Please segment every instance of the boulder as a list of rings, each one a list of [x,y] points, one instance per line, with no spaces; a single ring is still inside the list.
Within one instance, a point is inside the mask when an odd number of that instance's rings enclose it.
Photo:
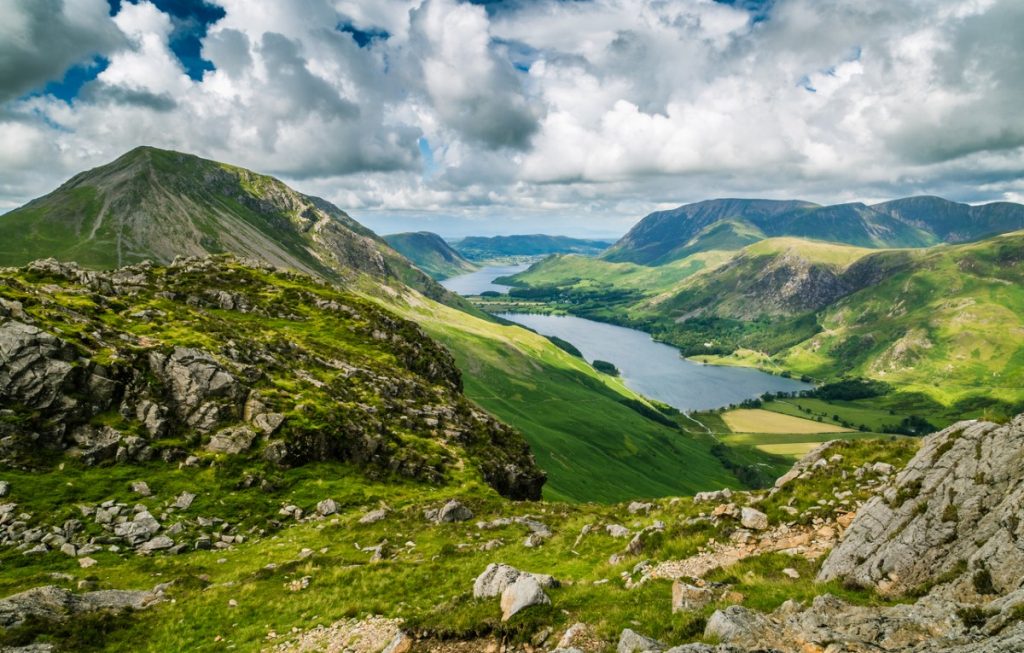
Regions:
[[[372,524],[380,521],[386,518],[388,511],[384,508],[379,508],[370,511],[363,515],[359,520],[359,524]]]
[[[699,610],[712,603],[715,599],[715,593],[705,587],[698,587],[679,580],[674,580],[672,587],[672,612],[686,612]]]
[[[0,599],[0,627],[7,628],[16,627],[30,620],[53,621],[61,621],[79,614],[96,611],[117,611],[127,609],[142,609],[160,600],[160,592],[116,590],[106,590],[75,594],[68,590],[52,586],[42,586]]]
[[[220,422],[226,419],[241,417],[242,407],[247,391],[225,367],[204,351],[176,346],[170,355],[155,351],[149,354],[149,367],[156,378],[162,382],[168,393],[168,400],[176,416],[190,426],[201,432],[209,432]]]
[[[132,491],[144,497],[148,497],[152,494],[150,489],[148,485],[145,481],[136,481],[131,484]]]
[[[148,540],[138,547],[137,551],[141,553],[148,553],[154,551],[172,548],[175,544],[173,540],[169,537],[164,535],[160,535]]]
[[[606,532],[611,536],[615,538],[625,538],[630,536],[631,532],[629,529],[619,524],[611,524],[606,526]]]
[[[1024,520],[1020,520],[1020,507],[1024,502],[1024,414],[1005,425],[976,421],[960,422],[925,438],[918,452],[884,492],[871,498],[860,508],[841,541],[821,567],[819,581],[843,579],[892,594],[931,584],[938,577],[951,582],[949,589],[957,597],[969,598],[976,592],[1002,594],[1017,588],[1024,571]]]
[[[513,616],[525,608],[537,605],[550,605],[551,601],[536,578],[529,574],[520,574],[513,583],[507,586],[502,592],[500,602],[502,613],[502,621],[507,621]]]
[[[460,502],[456,500],[450,500],[437,513],[436,521],[440,523],[462,522],[467,521],[473,518],[473,513],[465,506]]]
[[[662,643],[654,639],[641,635],[630,629],[624,629],[621,634],[619,640],[615,653],[659,653],[665,650],[666,646]]]
[[[213,435],[206,447],[208,451],[217,453],[238,454],[249,449],[256,437],[256,433],[251,429],[246,426],[234,426],[222,429]]]
[[[499,596],[521,576],[529,576],[535,579],[542,588],[552,588],[558,586],[558,582],[550,575],[536,574],[525,572],[508,565],[500,563],[491,563],[486,568],[474,581],[473,598],[489,598]]]
[[[332,499],[328,498],[317,503],[316,512],[321,516],[329,516],[337,513],[339,509],[338,504]]]
[[[715,639],[723,643],[744,646],[749,644],[753,647],[763,643],[768,644],[764,640],[764,633],[780,630],[765,615],[741,606],[735,605],[715,611],[706,623],[704,637]]]
[[[768,518],[766,514],[753,508],[744,506],[740,512],[740,522],[743,527],[753,530],[766,530],[769,526]]]
[[[183,491],[176,499],[172,505],[175,509],[182,510],[187,510],[192,504],[197,495],[187,491]]]
[[[136,514],[133,520],[120,523],[114,525],[114,535],[123,539],[131,546],[136,546],[148,540],[159,531],[161,527],[159,523],[148,511],[143,511]]]

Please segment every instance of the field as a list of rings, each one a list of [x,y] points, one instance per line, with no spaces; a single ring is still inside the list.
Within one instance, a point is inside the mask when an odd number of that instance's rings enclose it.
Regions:
[[[762,407],[766,410],[798,417],[819,417],[827,424],[839,425],[843,422],[851,423],[858,427],[863,426],[873,432],[891,432],[909,413],[905,414],[866,405],[866,403],[849,401],[826,401],[814,398],[795,398],[768,402]]]
[[[722,441],[731,446],[752,446],[763,452],[786,457],[795,458],[802,456],[823,442],[839,439],[850,440],[887,438],[894,437],[886,434],[853,431],[842,433],[800,434],[778,433],[739,433],[722,436]]]
[[[737,409],[726,412],[721,416],[732,432],[739,433],[800,434],[835,433],[848,432],[852,430],[844,427],[822,423],[811,420],[762,409]]]

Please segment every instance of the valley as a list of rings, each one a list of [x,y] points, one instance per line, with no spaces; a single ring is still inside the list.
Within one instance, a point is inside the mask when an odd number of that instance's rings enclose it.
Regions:
[[[897,469],[924,469],[943,456],[967,465],[959,438],[1015,444],[1020,427],[958,421],[974,415],[1003,420],[1020,400],[1016,363],[1020,234],[911,249],[879,248],[768,235],[730,220],[640,263],[627,260],[628,238],[604,252],[538,254],[529,248],[585,246],[533,237],[499,241],[501,257],[474,260],[431,233],[379,238],[331,205],[251,172],[178,153],[141,148],[12,213],[0,281],[0,566],[0,646],[48,650],[356,650],[362,653],[505,651],[723,651],[749,651],[765,618],[803,642],[822,641],[786,615],[821,618],[820,596],[835,596],[831,615],[873,614],[880,628],[916,633],[899,616],[906,606],[929,620],[935,605],[975,605],[970,571],[944,559],[913,588],[894,589],[843,551],[880,509],[959,519]],[[940,647],[965,641],[982,616],[965,613],[928,636]],[[40,219],[68,225],[60,248],[41,238]],[[1016,613],[1007,608],[984,617],[1017,637]],[[197,238],[197,231],[245,229],[262,236]],[[1006,466],[993,443],[969,450]],[[120,247],[140,260],[124,267],[108,257]],[[86,191],[103,198],[102,208],[74,199]],[[845,638],[876,637],[835,624]],[[53,257],[23,264],[23,258],[52,249]],[[108,224],[120,225],[113,240],[98,238]],[[923,511],[902,507],[920,491]]]

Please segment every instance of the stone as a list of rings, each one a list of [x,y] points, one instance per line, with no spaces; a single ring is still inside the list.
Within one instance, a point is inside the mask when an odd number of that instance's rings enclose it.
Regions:
[[[705,587],[699,587],[678,580],[674,580],[672,587],[672,613],[683,612],[696,611],[700,610],[711,603],[715,600],[715,594],[709,589]]]
[[[137,550],[141,553],[148,553],[154,551],[172,548],[175,544],[171,538],[165,535],[160,535],[149,540],[142,544]]]
[[[4,497],[8,495],[10,491],[11,486],[9,482],[5,481],[0,481],[0,497]]]
[[[159,531],[161,527],[158,521],[148,512],[144,511],[136,514],[133,520],[120,523],[114,525],[114,535],[123,539],[131,546],[136,546],[148,540]]]
[[[183,491],[175,500],[171,507],[180,510],[185,510],[189,509],[197,495],[187,491]]]
[[[730,489],[727,488],[722,490],[699,492],[694,495],[693,500],[696,503],[720,503],[732,501],[731,500],[734,494]]]
[[[633,501],[628,505],[627,509],[630,514],[634,514],[647,513],[654,508],[654,504],[647,502],[639,502]]]
[[[327,516],[335,514],[338,512],[339,508],[336,502],[332,499],[328,498],[317,503],[316,508],[316,512],[321,516]]]
[[[502,611],[502,621],[506,621],[519,612],[529,607],[539,605],[550,605],[551,601],[536,578],[529,574],[521,574],[513,583],[504,589],[501,595],[500,604]]]
[[[751,507],[743,506],[740,512],[740,522],[743,527],[754,530],[764,530],[769,527],[768,516],[764,513]]]
[[[206,447],[207,450],[215,453],[238,454],[248,450],[252,445],[256,437],[256,433],[251,429],[245,426],[235,426],[222,429],[213,435]]]
[[[625,538],[631,536],[631,531],[627,528],[619,524],[611,524],[606,526],[605,531],[611,536],[615,538]]]
[[[451,500],[444,505],[439,511],[436,518],[436,522],[443,523],[460,522],[467,521],[473,518],[473,513],[465,506],[460,502],[456,500]]]
[[[582,622],[576,622],[567,628],[557,643],[557,649],[563,649],[568,650],[594,639],[594,629],[589,625]]]
[[[738,605],[734,605],[721,610],[716,610],[708,620],[704,632],[704,637],[716,639],[722,643],[743,645],[752,641],[758,645],[758,634],[766,630],[772,630],[774,626],[765,615]]]
[[[373,524],[385,519],[388,513],[387,509],[383,508],[379,508],[370,511],[363,515],[359,520],[359,524]]]
[[[665,650],[665,645],[657,640],[641,635],[632,630],[627,628],[622,631],[616,649],[616,653],[647,653],[652,652],[659,653]]]
[[[801,577],[799,572],[795,569],[791,568],[784,568],[781,573],[792,579],[798,579]]]
[[[41,586],[0,599],[0,628],[13,628],[21,625],[30,620],[37,620],[47,622],[63,621],[76,615],[97,611],[118,611],[128,609],[143,609],[160,600],[161,596],[158,592],[115,590],[105,590],[77,594],[55,586]]]
[[[542,588],[558,587],[558,583],[551,575],[537,574],[525,572],[508,565],[499,563],[491,563],[486,568],[474,581],[473,594],[474,598],[488,598],[501,596],[505,589],[512,584],[521,576],[529,576],[535,579]]]
[[[144,497],[148,497],[152,494],[150,489],[148,485],[145,481],[136,481],[131,484],[132,491]]]
[[[883,475],[888,475],[893,473],[895,469],[893,465],[888,463],[880,462],[875,462],[871,467],[871,471]]]
[[[820,582],[841,579],[889,593],[902,593],[928,584],[946,574],[950,592],[963,599],[974,595],[975,572],[984,569],[990,589],[999,595],[1017,588],[1024,569],[1024,529],[1020,528],[1020,506],[1024,504],[1024,414],[1003,425],[980,421],[963,421],[924,438],[917,453],[884,491],[862,505],[841,539],[822,566],[818,576]]]

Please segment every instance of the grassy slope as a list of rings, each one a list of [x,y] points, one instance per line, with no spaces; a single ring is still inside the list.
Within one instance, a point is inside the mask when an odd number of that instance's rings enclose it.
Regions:
[[[410,260],[419,268],[435,279],[439,280],[476,270],[477,266],[463,257],[439,236],[428,232],[419,232],[415,233],[403,233],[388,235],[383,238],[391,247]]]
[[[711,443],[705,436],[684,434],[645,417],[621,402],[628,400],[643,401],[616,378],[597,373],[589,364],[562,351],[545,338],[520,327],[487,322],[431,302],[412,300],[401,311],[450,348],[463,372],[467,396],[524,434],[542,468],[549,473],[545,498],[581,501],[618,501],[639,497],[665,496],[724,486],[736,486],[737,482],[708,451]]]
[[[786,369],[821,379],[857,374],[888,381],[906,392],[922,394],[946,405],[980,396],[1011,403],[1024,401],[1024,267],[1024,234],[1014,233],[976,243],[908,252],[906,269],[841,300],[821,312],[777,322],[720,321],[700,329],[729,329],[724,340],[757,349],[742,355],[713,355],[700,357],[706,362]],[[544,261],[515,278],[530,287],[560,288],[546,298],[560,310],[636,326],[685,347],[687,328],[677,325],[673,297],[707,295],[712,306],[742,308],[742,295],[734,294],[754,268],[729,265],[704,268],[689,276],[675,274],[694,257],[653,268],[591,260],[585,263],[566,257]],[[793,253],[811,262],[843,269],[874,250],[792,238],[772,238],[750,245],[739,253],[752,260]],[[695,332],[695,342],[713,339],[713,333]],[[596,308],[602,296],[621,298]],[[632,292],[622,301],[620,290]]]
[[[708,507],[687,500],[658,502],[650,516],[632,516],[621,506],[512,503],[476,486],[433,487],[414,483],[373,483],[343,464],[330,463],[286,471],[280,492],[266,493],[253,487],[225,505],[232,469],[180,470],[168,465],[124,466],[84,472],[71,464],[42,476],[11,471],[12,497],[26,511],[39,514],[59,506],[110,499],[147,505],[154,512],[183,488],[200,494],[189,515],[221,516],[235,522],[234,514],[245,502],[270,509],[287,501],[309,511],[320,498],[333,497],[341,505],[339,516],[284,528],[264,537],[252,532],[246,542],[223,551],[191,552],[182,555],[122,556],[104,551],[93,555],[99,564],[86,570],[61,552],[29,557],[9,548],[0,552],[0,596],[49,583],[72,589],[83,579],[103,589],[145,589],[170,581],[166,601],[134,616],[79,622],[59,635],[67,650],[92,651],[256,650],[291,636],[293,627],[301,630],[347,618],[378,614],[406,619],[406,626],[432,637],[474,637],[482,633],[521,642],[546,625],[560,630],[579,620],[594,625],[599,636],[614,641],[626,626],[674,644],[700,639],[704,620],[722,603],[713,604],[699,612],[674,614],[670,610],[671,583],[658,580],[630,590],[620,580],[642,557],[632,556],[610,565],[608,556],[623,550],[627,541],[608,536],[604,524],[648,525],[658,518],[668,525],[664,534],[648,538],[642,558],[669,560],[693,555],[712,538],[726,540],[732,524],[712,525],[687,521]],[[794,557],[774,554],[752,558],[726,570],[711,573],[707,580],[731,583],[747,607],[770,611],[789,598],[806,601],[826,591],[860,605],[880,602],[872,593],[835,584],[814,584],[816,564]],[[507,623],[501,623],[497,599],[473,600],[472,580],[495,560],[559,578],[564,586],[549,591],[554,606],[527,609]],[[536,549],[521,546],[527,529],[514,525],[481,531],[472,522],[435,525],[424,521],[421,511],[454,496],[462,498],[481,520],[529,514],[551,526],[555,536]],[[853,483],[853,474],[839,481],[831,468],[796,482],[761,506],[775,524],[794,519],[780,509],[789,502],[803,511]],[[914,441],[860,442],[842,445],[843,467],[850,470],[872,460],[903,464],[914,451]],[[358,524],[360,515],[385,501],[393,513],[377,524]],[[129,481],[146,477],[155,495],[141,499],[129,491]],[[369,564],[370,553],[358,548],[390,542],[385,562]],[[35,626],[2,634],[4,645],[47,628]],[[289,583],[306,577],[310,587],[295,592]],[[594,533],[576,541],[584,524],[598,525]],[[781,572],[785,567],[797,567],[802,577],[793,580]],[[481,551],[480,543],[500,539],[497,550]]]

